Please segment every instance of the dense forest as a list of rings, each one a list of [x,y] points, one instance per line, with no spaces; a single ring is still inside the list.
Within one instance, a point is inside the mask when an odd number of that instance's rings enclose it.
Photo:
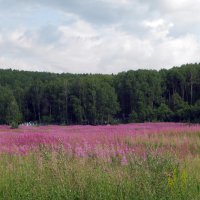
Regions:
[[[116,75],[88,74],[70,74],[68,73],[58,74],[42,72],[32,72],[12,70],[0,70],[0,124],[9,124],[14,126],[24,122],[34,122],[40,124],[90,124],[95,125],[102,124],[153,121],[200,122],[200,64],[188,64],[180,67],[174,67],[168,70],[164,69],[159,71],[153,70],[142,70],[123,72]]]

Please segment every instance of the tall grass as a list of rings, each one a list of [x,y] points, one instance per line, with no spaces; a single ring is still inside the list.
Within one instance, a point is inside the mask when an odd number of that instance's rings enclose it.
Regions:
[[[39,199],[44,200],[88,200],[92,199],[99,200],[134,200],[138,200],[149,199],[147,200],[176,199],[200,199],[200,182],[197,176],[199,169],[200,171],[199,159],[192,163],[185,162],[185,164],[180,164],[174,157],[167,155],[148,155],[144,158],[130,155],[128,158],[129,162],[125,164],[116,159],[110,162],[106,162],[96,158],[78,158],[69,156],[63,151],[51,151],[43,148],[40,152],[17,156],[5,154],[0,156],[0,199],[11,200],[35,200]]]

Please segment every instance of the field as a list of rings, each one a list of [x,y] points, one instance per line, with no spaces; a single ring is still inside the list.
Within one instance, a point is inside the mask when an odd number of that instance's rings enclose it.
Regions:
[[[20,126],[19,129],[11,129],[7,126],[0,126],[0,199],[11,200],[30,200],[34,199],[49,200],[71,199],[78,200],[86,200],[93,199],[100,200],[134,199],[138,200],[146,199],[150,200],[159,199],[183,199],[187,200],[200,199],[200,125],[196,125],[177,123],[145,123],[141,124],[135,124],[107,126],[43,126],[39,127],[27,126]]]

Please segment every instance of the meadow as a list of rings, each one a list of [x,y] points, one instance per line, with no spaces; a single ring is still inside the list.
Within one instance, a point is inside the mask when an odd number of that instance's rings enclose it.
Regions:
[[[34,199],[49,200],[59,200],[63,199],[78,200],[87,200],[91,199],[102,200],[117,200],[130,199],[141,200],[146,199],[150,200],[159,199],[187,199],[196,200],[200,198],[200,125],[196,125],[180,123],[140,123],[136,124],[96,126],[21,126],[17,129],[11,129],[7,126],[0,126],[0,199],[13,200],[30,200]]]

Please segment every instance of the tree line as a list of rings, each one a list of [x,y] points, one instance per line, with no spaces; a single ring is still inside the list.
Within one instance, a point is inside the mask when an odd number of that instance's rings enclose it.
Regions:
[[[0,70],[0,124],[9,124],[14,127],[23,122],[36,122],[39,124],[89,124],[96,125],[100,124],[121,123],[135,122],[156,121],[193,122],[200,122],[200,64],[195,63],[172,68],[168,70],[164,69],[158,71],[154,70],[141,70],[122,72],[116,75],[88,74],[72,74],[66,73],[60,74],[41,72],[32,72],[13,70]]]

